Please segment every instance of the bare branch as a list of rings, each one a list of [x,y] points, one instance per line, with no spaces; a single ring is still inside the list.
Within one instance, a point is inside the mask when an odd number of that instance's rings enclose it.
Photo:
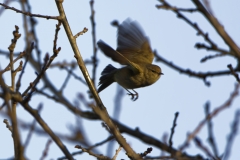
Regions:
[[[162,57],[155,51],[154,53],[156,58],[156,61],[162,62],[171,68],[172,68],[177,71],[183,74],[189,75],[189,76],[198,78],[202,79],[207,86],[210,86],[210,82],[209,82],[205,79],[208,77],[220,76],[227,75],[231,73],[230,71],[225,71],[209,72],[204,73],[202,72],[195,72],[189,69],[184,69],[178,66],[167,60]],[[238,70],[236,69],[235,69],[236,71]]]
[[[73,160],[73,157],[72,156],[67,149],[60,139],[51,129],[47,124],[41,117],[38,113],[38,111],[33,109],[28,103],[29,102],[25,100],[19,103],[23,106],[24,109],[28,111],[41,126],[49,135],[62,151],[69,160]]]
[[[29,12],[25,12],[17,9],[13,7],[9,7],[8,5],[1,3],[0,4],[2,6],[6,8],[4,9],[9,9],[15,11],[16,13],[20,13],[26,15],[26,16],[35,17],[42,18],[46,18],[47,20],[52,19],[58,20],[59,17],[55,16],[50,16],[37,14],[33,14]]]
[[[48,153],[50,145],[52,142],[52,141],[50,138],[47,142],[47,143],[44,150],[41,158],[40,159],[40,160],[44,160]]]
[[[78,38],[81,34],[82,35],[88,31],[88,30],[85,26],[84,29],[75,35],[74,38]]]
[[[229,158],[231,150],[232,144],[233,146],[234,139],[236,136],[238,131],[240,118],[240,110],[237,110],[235,114],[234,120],[231,127],[231,131],[227,139],[227,142],[226,147],[224,153],[224,160],[227,160]]]
[[[217,157],[219,157],[218,155],[218,151],[217,146],[215,141],[215,137],[213,133],[213,130],[212,119],[208,119],[207,123],[208,127],[208,141],[213,151],[215,158],[218,158],[216,159],[221,160]],[[206,117],[209,116],[210,112],[209,109],[210,111],[210,105],[208,101],[205,106],[205,111]]]
[[[91,12],[90,18],[92,29],[92,35],[93,51],[93,55],[91,59],[93,63],[92,76],[92,80],[94,85],[95,85],[95,81],[97,65],[98,65],[97,53],[96,38],[96,31],[95,16],[95,11],[93,7],[94,7],[94,0],[90,0],[90,4]]]
[[[176,123],[179,113],[180,112],[176,112],[175,115],[175,116],[171,130],[171,132],[169,140],[169,147],[172,148],[173,141],[172,143],[172,141],[173,135],[175,131],[174,130],[177,125]]]
[[[230,64],[226,67],[228,67],[231,72],[231,73],[236,79],[238,83],[240,83],[240,79],[238,75],[234,70],[231,64]]]
[[[225,30],[224,28],[217,19],[217,18],[210,14],[207,10],[202,4],[199,0],[193,0],[192,2],[194,3],[197,8],[205,17],[211,24],[217,32],[222,38],[225,42],[231,49],[234,53],[234,55],[240,59],[240,50],[236,43],[235,43]]]
[[[88,153],[88,154],[93,156],[97,158],[97,159],[104,160],[111,160],[111,158],[101,155],[98,155],[94,153],[90,150],[84,148],[79,145],[77,145],[74,147],[83,150],[81,151]]]
[[[78,63],[79,67],[82,72],[90,90],[98,106],[92,105],[92,108],[97,115],[107,124],[110,129],[112,134],[113,134],[120,145],[124,148],[127,153],[128,157],[132,159],[138,159],[140,160],[141,158],[130,146],[126,141],[126,140],[120,133],[115,125],[110,118],[105,107],[104,106],[100,98],[92,81],[89,74],[87,69],[82,58],[79,50],[77,45],[76,44],[76,40],[73,35],[67,20],[66,17],[63,6],[62,5],[62,1],[56,0],[56,5],[57,5],[60,16],[60,19],[64,27],[66,33],[69,39],[69,41],[71,45],[74,52],[74,56],[76,59]]]
[[[196,137],[196,136],[200,130],[201,130],[205,123],[207,123],[208,120],[211,119],[219,113],[225,109],[231,106],[231,105],[233,101],[237,96],[239,92],[238,89],[239,91],[240,84],[236,84],[233,92],[230,96],[228,100],[222,105],[217,108],[211,113],[203,120],[202,120],[192,133],[190,133],[187,137],[186,141],[181,146],[179,149],[181,151],[183,151],[189,144],[191,140],[195,137]]]
[[[195,136],[194,141],[199,148],[209,157],[213,160],[217,160],[216,159],[212,154],[207,147],[202,144],[201,140],[197,137],[196,138]]]

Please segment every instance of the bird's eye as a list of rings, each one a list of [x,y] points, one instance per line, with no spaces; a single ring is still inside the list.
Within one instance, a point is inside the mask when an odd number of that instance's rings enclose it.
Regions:
[[[158,73],[154,70],[150,70],[154,73]]]
[[[162,75],[164,74],[160,72],[160,73],[154,70],[151,70],[152,73],[160,75]]]

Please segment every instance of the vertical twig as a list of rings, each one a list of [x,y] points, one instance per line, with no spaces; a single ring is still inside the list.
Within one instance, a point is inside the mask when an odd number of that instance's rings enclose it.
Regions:
[[[52,142],[52,141],[50,138],[47,142],[44,150],[41,158],[40,159],[40,160],[44,160],[47,156],[49,149],[50,145]]]
[[[219,159],[218,156],[218,151],[217,146],[215,142],[215,139],[213,133],[213,128],[211,119],[208,119],[207,123],[208,129],[208,141],[213,151],[215,157]],[[208,101],[205,106],[205,109],[206,117],[209,116],[210,112],[209,109],[210,111],[210,105]]]
[[[94,6],[93,3],[94,5],[94,0],[91,0],[90,3],[91,12],[90,21],[91,19],[92,33],[93,53],[92,60],[93,64],[92,75],[92,81],[95,86],[96,69],[97,67],[97,54],[96,39],[96,35],[95,20],[95,11],[93,7]]]
[[[198,148],[199,146],[199,150],[200,148],[207,156],[211,158],[211,160],[217,160],[212,154],[206,146],[202,143],[200,139],[196,136],[195,138],[194,136],[194,141],[196,144]]]
[[[13,130],[13,138],[14,144],[15,158],[22,160],[24,159],[23,153],[24,151],[22,145],[21,146],[21,141],[20,136],[18,131],[17,114],[16,108],[17,104],[16,102],[12,100],[11,104],[12,106],[11,114],[11,118]],[[12,40],[12,42],[8,48],[10,53],[10,60],[11,78],[11,89],[14,93],[15,89],[15,77],[18,70],[14,70],[14,67],[13,54],[17,41],[21,36],[21,34],[19,34],[19,27],[17,26],[15,26],[15,31],[13,31],[13,35],[14,37]],[[21,62],[20,65],[22,65]]]
[[[23,67],[23,68],[19,76],[16,86],[16,91],[18,92],[21,86],[21,79],[23,75],[25,69],[28,62],[29,56],[31,54],[34,47],[34,43],[31,44],[31,48],[29,52],[30,53],[27,53],[26,59],[24,64]]]
[[[169,141],[168,144],[169,142],[169,147],[172,148],[173,141],[172,143],[172,141],[173,135],[175,131],[176,130],[174,130],[177,125],[176,123],[179,113],[180,112],[176,112],[175,115],[175,116],[171,130],[170,139],[169,137]]]
[[[226,148],[225,149],[223,157],[224,155],[224,158],[222,159],[227,160],[229,158],[231,150],[232,145],[234,141],[234,139],[236,136],[238,131],[240,118],[240,110],[237,110],[235,114],[234,120],[231,127],[231,132],[228,137],[227,140]]]

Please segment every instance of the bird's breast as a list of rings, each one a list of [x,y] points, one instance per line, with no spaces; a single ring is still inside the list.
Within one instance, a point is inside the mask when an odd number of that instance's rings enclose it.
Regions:
[[[116,73],[114,77],[116,82],[120,85],[125,88],[130,89],[138,88],[148,86],[152,84],[157,81],[158,78],[153,77],[145,70],[144,70],[137,74],[134,74],[132,70],[126,67],[119,69]]]

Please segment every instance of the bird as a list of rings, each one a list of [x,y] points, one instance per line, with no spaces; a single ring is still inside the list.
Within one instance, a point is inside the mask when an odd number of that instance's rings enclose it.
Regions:
[[[107,44],[101,39],[97,42],[99,48],[106,56],[110,58],[114,61],[126,66],[120,68],[116,68],[110,64],[107,65],[101,73],[98,86],[98,93],[99,93],[113,83],[116,82],[125,89],[131,97],[132,100],[135,101],[138,99],[139,95],[134,89],[151,85],[157,81],[163,73],[160,67],[156,65],[152,64],[154,58],[154,54],[151,48],[149,39],[147,37],[137,21],[133,21],[128,18],[119,25],[118,24],[117,41],[117,49],[115,50]],[[131,89],[134,93],[130,92]]]

